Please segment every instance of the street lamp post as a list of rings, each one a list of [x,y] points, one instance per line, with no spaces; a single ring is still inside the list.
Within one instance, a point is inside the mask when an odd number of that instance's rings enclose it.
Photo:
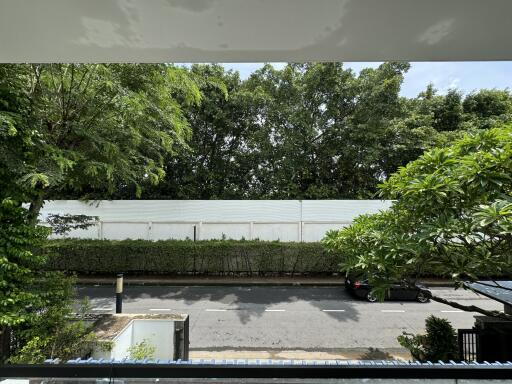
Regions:
[[[123,284],[123,273],[119,273],[117,274],[116,283],[116,313],[122,313],[122,304]]]

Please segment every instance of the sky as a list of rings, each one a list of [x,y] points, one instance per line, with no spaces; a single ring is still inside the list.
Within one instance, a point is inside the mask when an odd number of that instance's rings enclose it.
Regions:
[[[460,90],[465,94],[483,88],[487,88],[508,89],[512,91],[512,61],[502,61],[498,62],[412,62],[411,67],[406,75],[402,86],[401,95],[408,97],[415,97],[426,88],[427,84],[431,82],[440,94],[444,94],[449,88],[456,88]],[[223,66],[227,69],[231,69],[238,70],[243,79],[247,78],[251,73],[262,66],[262,63],[224,63]],[[357,72],[366,67],[376,67],[381,63],[369,62],[346,62],[345,65]],[[282,63],[272,63],[276,68],[281,68],[286,64]]]

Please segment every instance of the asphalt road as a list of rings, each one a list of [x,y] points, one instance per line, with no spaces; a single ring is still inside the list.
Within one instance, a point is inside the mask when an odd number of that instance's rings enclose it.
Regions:
[[[366,350],[373,348],[390,351],[401,348],[395,338],[404,331],[414,333],[423,332],[425,318],[431,314],[450,320],[455,328],[470,328],[474,323],[473,313],[462,312],[448,306],[434,302],[423,304],[413,302],[387,301],[383,303],[370,303],[352,298],[342,287],[269,287],[195,286],[191,287],[173,286],[131,286],[125,288],[123,307],[124,313],[185,313],[190,315],[190,351],[252,351],[287,350],[320,351]],[[110,286],[88,287],[78,287],[79,297],[90,297],[92,311],[98,313],[106,312],[113,313],[115,304],[114,288]],[[439,288],[432,288],[434,294],[468,305],[475,305],[488,309],[502,310],[501,304],[468,291]]]

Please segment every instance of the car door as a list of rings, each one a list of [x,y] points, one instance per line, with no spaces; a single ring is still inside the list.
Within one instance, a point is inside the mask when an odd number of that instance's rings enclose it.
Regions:
[[[392,284],[390,292],[391,294],[391,299],[396,300],[414,300],[417,294],[417,290],[415,287],[411,287],[405,282],[398,282]]]
[[[393,283],[390,288],[389,293],[389,299],[394,300],[402,300],[405,298],[403,290],[403,287],[401,283]]]

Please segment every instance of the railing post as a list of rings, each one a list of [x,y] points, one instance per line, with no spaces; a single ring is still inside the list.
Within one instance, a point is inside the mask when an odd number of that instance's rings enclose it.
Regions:
[[[459,357],[460,361],[466,361],[465,355],[464,352],[464,336],[463,329],[458,329],[457,342],[458,340]]]

